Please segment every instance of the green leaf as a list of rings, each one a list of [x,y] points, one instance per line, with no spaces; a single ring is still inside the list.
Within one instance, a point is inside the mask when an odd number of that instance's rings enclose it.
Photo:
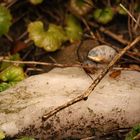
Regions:
[[[8,56],[10,57],[5,59],[12,60],[21,60],[20,55],[18,53],[10,56]],[[12,63],[8,62],[2,62],[0,67],[0,71],[1,71],[10,66]],[[22,66],[24,65],[19,65]]]
[[[2,35],[7,33],[8,32],[10,27],[12,23],[11,24],[12,17],[8,9],[5,7],[1,5],[0,6],[0,36],[2,36]]]
[[[126,140],[134,140],[134,137],[138,135],[140,132],[140,124],[136,126],[132,128],[132,129],[127,135],[125,139]]]
[[[98,22],[103,24],[107,24],[108,23],[112,20],[114,16],[114,13],[112,9],[113,8],[107,7],[103,9],[96,9],[93,14],[94,19]]]
[[[11,86],[7,83],[5,82],[1,82],[3,83],[0,83],[0,92],[1,92],[9,88]],[[0,140],[1,140],[1,139],[0,138]]]
[[[65,26],[66,33],[68,37],[68,38],[70,41],[71,42],[77,41],[80,40],[83,34],[83,31],[81,26],[80,23],[77,18],[72,15],[67,15],[66,18],[66,22],[65,20],[66,24],[66,28]]]
[[[29,33],[29,38],[34,41],[34,44],[39,47],[43,47],[41,45],[42,37],[44,33],[44,27],[42,22],[40,21],[34,21],[36,22],[32,22],[28,25],[28,29],[27,29]]]
[[[66,33],[65,33],[64,29],[60,26],[53,24],[49,24],[48,32],[53,34],[56,38],[62,42],[66,41],[67,39]]]
[[[36,21],[31,23],[28,25],[29,38],[34,41],[34,43],[37,47],[44,48],[45,50],[50,52],[55,51],[61,47],[63,42],[67,40],[66,34],[61,26],[56,25],[54,24],[50,24],[48,28],[48,32],[47,30],[46,32],[43,26],[43,23],[40,21]]]
[[[0,83],[0,92],[1,92],[17,84],[17,82],[11,82],[9,83],[4,82]]]
[[[23,137],[15,140],[35,140],[35,139],[31,137],[25,137],[27,136]]]
[[[0,140],[2,140],[6,137],[5,136],[4,132],[0,130]]]
[[[48,32],[44,33],[44,34],[42,38],[42,40],[40,46],[42,46],[46,51],[51,52],[58,50],[61,46],[62,45],[62,41],[57,38],[60,38],[55,36],[57,35],[50,33],[52,32]]]
[[[0,80],[4,81],[5,82],[20,81],[24,79],[25,78],[25,74],[24,73],[23,68],[22,68],[18,66],[10,65],[12,66],[10,66],[2,71],[0,74]]]
[[[30,0],[30,4],[31,3],[35,5],[39,4],[43,2],[43,0]]]
[[[66,34],[61,26],[60,26],[53,24],[49,24],[49,26],[48,31],[44,33],[44,38],[42,39],[41,46],[47,51],[55,51],[59,49],[62,45],[62,43],[66,41],[67,39]]]

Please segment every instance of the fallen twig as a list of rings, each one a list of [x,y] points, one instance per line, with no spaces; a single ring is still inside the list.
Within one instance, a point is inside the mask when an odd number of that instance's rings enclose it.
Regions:
[[[114,65],[125,53],[127,51],[131,48],[137,43],[140,41],[140,36],[139,36],[136,38],[129,44],[117,54],[109,64],[101,73],[88,88],[83,94],[79,95],[73,99],[69,101],[62,105],[55,108],[43,116],[42,119],[45,121],[46,120],[55,114],[63,109],[68,107],[82,100],[86,100],[88,97],[92,92],[98,84],[104,77],[108,72]]]
[[[18,0],[13,0],[11,1],[6,1],[6,7],[9,8],[14,5],[17,1]]]
[[[129,68],[125,67],[127,68],[119,67],[114,67],[113,70],[119,70],[132,71],[136,71],[140,72],[140,68],[135,68],[131,67]]]
[[[138,26],[140,27],[139,23],[137,21],[133,15],[128,11],[130,10],[127,10],[120,2],[120,7],[127,12],[127,13],[137,25]]]
[[[17,64],[23,64],[38,65],[42,65],[47,66],[58,67],[62,68],[67,67],[75,67],[90,68],[95,68],[96,70],[96,67],[92,65],[84,64],[80,63],[74,64],[67,64],[53,63],[42,62],[36,61],[21,61],[17,60],[19,61],[5,59],[2,57],[0,57],[0,62],[5,62]]]
[[[93,32],[90,28],[90,27],[87,22],[84,18],[81,18],[82,22],[83,22],[90,33],[90,35],[91,35],[93,40],[96,39],[96,38]]]
[[[103,27],[100,27],[99,30],[105,34],[109,35],[111,37],[124,45],[126,45],[130,42],[129,41],[124,39],[121,37],[120,37],[116,34],[115,34],[112,32],[108,30]]]
[[[134,29],[135,32],[138,28],[138,26],[140,22],[140,14],[137,19],[137,24],[135,24]]]
[[[92,22],[93,23],[89,22],[88,24],[93,27],[96,28],[98,28],[100,32],[101,32],[109,36],[115,40],[119,42],[124,45],[126,45],[130,42],[129,41],[121,37],[117,34],[116,34],[111,31],[107,29],[102,26],[99,26]],[[97,36],[96,38],[98,39]]]
[[[82,140],[93,140],[97,137],[93,136],[90,136],[90,137],[79,139]]]

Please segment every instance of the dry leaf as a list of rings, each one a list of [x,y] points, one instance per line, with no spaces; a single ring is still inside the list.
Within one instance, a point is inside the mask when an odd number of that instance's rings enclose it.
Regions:
[[[115,79],[116,78],[121,74],[121,70],[115,70],[109,74],[110,77]]]

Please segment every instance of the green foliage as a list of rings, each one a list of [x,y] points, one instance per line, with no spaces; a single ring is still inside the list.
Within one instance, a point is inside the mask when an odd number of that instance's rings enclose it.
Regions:
[[[53,24],[49,24],[48,32],[54,34],[54,37],[55,35],[58,39],[59,40],[62,42],[66,41],[67,39],[66,34],[63,28],[60,26]]]
[[[4,70],[6,68],[12,64],[9,62],[2,62],[0,66],[0,71]],[[8,56],[10,57],[6,59],[10,60],[20,60],[21,59],[19,54],[18,53],[10,56]],[[22,66],[21,64],[20,66]]]
[[[9,88],[11,86],[7,83],[5,82],[1,82],[3,83],[0,83],[0,92],[1,92]],[[0,140],[1,140],[1,139],[0,138]]]
[[[66,18],[66,22],[65,20],[66,24],[66,28],[65,26],[66,33],[68,37],[68,39],[71,41],[69,42],[73,42],[81,39],[83,32],[82,28],[80,24],[80,23],[77,18],[72,15],[67,15]]]
[[[50,52],[55,51],[60,48],[63,42],[67,40],[66,34],[65,33],[62,27],[54,24],[50,24],[48,28],[48,32],[47,30],[46,32],[43,26],[43,23],[40,21],[36,21],[31,23],[28,25],[29,38],[34,41],[34,42],[37,47],[43,48],[47,51]]]
[[[5,83],[7,82],[3,82],[1,83],[0,84],[0,92],[1,92],[17,84],[17,82],[13,82]]]
[[[107,24],[108,23],[112,20],[114,16],[114,12],[113,12],[112,8],[107,7],[103,9],[96,9],[93,14],[94,19],[98,22],[103,24]]]
[[[0,130],[0,140],[2,140],[6,137],[5,136],[4,132]]]
[[[35,5],[39,4],[43,2],[43,0],[29,0],[30,2],[31,3]]]
[[[57,39],[60,37],[58,37],[54,34],[51,33],[51,32],[47,32],[42,35],[42,40],[40,44],[40,46],[42,46],[46,51],[51,52],[58,50],[61,46],[62,44],[61,40]]]
[[[35,139],[31,137],[25,137],[27,136],[23,137],[15,140],[35,140]]]
[[[117,8],[117,12],[122,15],[127,15],[127,13],[122,7],[118,6]]]
[[[134,136],[135,138],[140,132],[140,124],[136,126],[135,126],[127,135],[125,139],[126,140],[134,140]]]
[[[25,77],[25,75],[22,67],[24,66],[22,65],[20,65],[16,66],[9,62],[2,62],[0,68],[0,79],[2,82],[0,84],[0,92],[5,90],[14,85],[19,81],[23,80]],[[10,60],[19,60],[21,59],[18,53],[13,55],[12,55],[5,59]]]
[[[20,81],[24,79],[25,77],[24,72],[22,68],[18,66],[16,66],[12,65],[3,70],[0,74],[0,80],[1,80],[5,82],[9,82]]]
[[[32,22],[28,25],[28,29],[27,29],[29,33],[29,38],[34,41],[34,44],[38,47],[42,47],[41,42],[43,37],[42,37],[44,33],[44,27],[42,22],[40,21],[34,21],[36,22]]]
[[[0,36],[2,36],[2,35],[7,33],[8,32],[10,27],[12,23],[11,24],[12,17],[8,9],[5,7],[1,5],[0,6]]]

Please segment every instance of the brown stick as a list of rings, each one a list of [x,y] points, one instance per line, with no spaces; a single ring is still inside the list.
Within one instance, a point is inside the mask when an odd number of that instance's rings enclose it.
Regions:
[[[139,23],[137,21],[134,16],[133,16],[129,10],[127,10],[120,2],[120,7],[123,8],[123,11],[124,9],[127,13],[137,25],[138,26],[140,27]]]
[[[67,107],[69,107],[69,106],[74,104],[82,100],[86,100],[88,97],[92,92],[98,84],[104,77],[108,72],[114,65],[125,53],[127,51],[131,48],[137,43],[140,41],[140,36],[139,36],[135,39],[122,50],[117,54],[109,64],[101,73],[89,87],[83,94],[79,95],[73,99],[60,106],[57,107],[43,116],[42,119],[45,121],[46,120],[58,112]]]
[[[96,39],[95,35],[94,34],[90,28],[90,27],[87,22],[84,18],[81,18],[82,22],[83,22],[90,33],[91,37],[92,35],[93,40]]]
[[[120,37],[117,36],[119,35],[117,35],[112,32],[108,30],[103,27],[100,27],[99,30],[104,33],[108,35],[119,42],[125,45],[126,45],[130,42]]]
[[[123,44],[124,45],[128,45],[129,43],[129,41],[125,39],[124,38],[119,36],[119,35],[114,33],[111,31],[107,29],[102,26],[98,27],[98,25],[96,25],[96,24],[92,22],[93,23],[89,22],[88,24],[93,27],[95,28],[99,28],[99,32],[100,31],[105,34],[111,37],[115,40]],[[96,38],[98,39],[97,36]]]
[[[86,64],[79,63],[75,64],[67,64],[53,63],[42,62],[34,61],[18,61],[12,60],[4,59],[4,57],[0,57],[0,62],[5,62],[19,64],[24,64],[39,65],[50,66],[54,67],[58,67],[62,68],[67,67],[76,67],[89,68],[93,68],[97,69],[95,66]]]

